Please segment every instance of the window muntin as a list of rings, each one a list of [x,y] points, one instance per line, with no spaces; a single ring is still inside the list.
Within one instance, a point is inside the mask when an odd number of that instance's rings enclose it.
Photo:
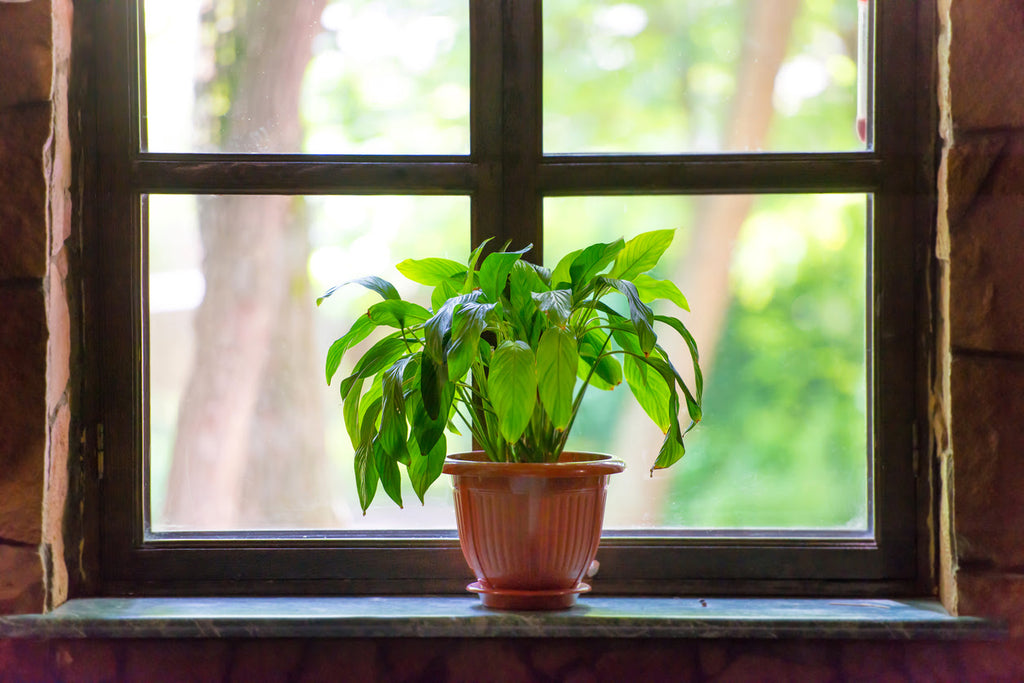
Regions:
[[[915,62],[914,46],[928,45],[929,13],[920,3],[895,2],[877,6],[877,98],[873,151],[797,155],[540,156],[539,77],[539,2],[506,0],[499,4],[471,2],[474,149],[471,157],[264,157],[140,154],[132,94],[134,75],[114,42],[100,46],[98,124],[112,134],[102,141],[100,177],[113,182],[113,199],[98,213],[97,238],[104,252],[98,266],[105,340],[113,340],[99,374],[104,389],[98,413],[106,444],[104,539],[105,575],[109,591],[133,590],[142,580],[149,590],[241,590],[240,575],[255,581],[293,579],[299,583],[252,584],[248,590],[287,590],[306,581],[331,581],[329,591],[461,591],[466,573],[450,533],[349,535],[290,532],[223,534],[204,532],[152,534],[143,527],[142,468],[146,403],[139,373],[143,367],[140,287],[141,195],[175,193],[461,194],[473,197],[472,240],[492,235],[541,243],[541,198],[571,195],[854,192],[873,194],[873,223],[866,262],[870,268],[873,323],[866,352],[874,359],[867,381],[873,424],[870,447],[877,456],[868,475],[877,520],[872,531],[693,532],[617,532],[607,536],[602,549],[602,590],[634,593],[668,593],[698,587],[710,593],[734,590],[769,592],[913,590],[927,579],[927,515],[928,483],[913,476],[917,421],[922,418],[917,330],[922,329],[919,246],[927,243],[927,221],[933,208],[928,166],[930,138],[915,119],[929,120],[928,69]],[[132,46],[134,3],[96,9],[112,36]]]

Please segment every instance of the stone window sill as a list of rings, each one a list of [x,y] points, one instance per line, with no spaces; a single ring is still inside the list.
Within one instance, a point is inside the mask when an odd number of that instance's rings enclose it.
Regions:
[[[983,619],[950,616],[937,602],[926,600],[848,599],[798,599],[585,597],[572,609],[559,612],[495,612],[483,608],[474,596],[458,597],[270,597],[190,598],[103,598],[72,600],[46,615],[0,616],[0,638],[265,638],[428,637],[463,638],[513,637],[536,638],[797,638],[925,640],[1005,639],[1005,626]]]

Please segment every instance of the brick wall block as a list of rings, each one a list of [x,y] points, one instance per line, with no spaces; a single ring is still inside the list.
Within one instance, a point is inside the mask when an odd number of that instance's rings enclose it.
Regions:
[[[1024,566],[1024,500],[1021,483],[1024,479],[1024,421],[1020,411],[1024,401],[1024,359],[1018,361],[1002,359],[955,356],[952,364],[953,440],[954,463],[953,482],[954,529],[959,564],[976,563],[1005,568]]]
[[[0,539],[35,545],[40,543],[47,420],[45,400],[47,335],[44,296],[41,289],[5,288],[0,284],[0,414],[4,417],[0,434]]]
[[[49,99],[52,79],[52,40],[50,3],[42,1],[14,4],[0,3],[0,62],[3,66],[3,77],[0,81],[0,109],[28,103],[43,102]]]
[[[953,0],[950,4],[950,17],[952,25],[949,62],[951,110],[955,130],[1011,127],[1024,127],[1024,99],[1019,94],[1024,91],[1024,11],[1019,0]]]
[[[47,264],[47,172],[44,166],[44,150],[50,137],[52,110],[51,103],[39,103],[11,109],[0,110],[0,184],[4,199],[0,204],[0,280],[7,278],[45,277]],[[2,80],[7,81],[6,71]]]
[[[950,308],[951,343],[953,347],[1005,352],[1024,353],[1024,280],[1021,273],[1024,266],[1024,132],[1003,137],[987,137],[954,147],[949,156],[950,248],[951,263]]]
[[[1005,620],[1009,628],[1010,638],[1020,641],[1019,645],[1024,646],[1024,574],[1018,574],[962,569],[957,572],[958,596],[958,613],[962,615],[984,616],[989,618]],[[1009,647],[1003,656],[1008,660],[999,664],[999,670],[1024,672],[1024,647]]]
[[[33,546],[7,545],[0,543],[0,614],[38,613],[42,611],[44,602],[44,585],[43,568],[37,547]]]

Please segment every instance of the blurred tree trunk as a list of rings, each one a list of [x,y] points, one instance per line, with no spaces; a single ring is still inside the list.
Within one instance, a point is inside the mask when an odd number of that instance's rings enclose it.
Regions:
[[[309,390],[320,377],[312,359],[312,298],[307,280],[308,228],[295,199],[285,196],[244,197],[235,195],[200,199],[200,228],[204,251],[205,297],[195,317],[196,355],[180,408],[165,511],[169,526],[193,529],[331,525],[321,413],[316,392]],[[209,0],[202,9],[205,67],[198,96],[198,129],[207,128],[215,150],[231,152],[293,152],[301,148],[299,101],[301,83],[326,0]],[[229,100],[229,110],[221,116],[216,110],[216,100]]]
[[[684,318],[701,351],[701,366],[706,378],[711,374],[717,344],[730,306],[729,271],[735,241],[754,201],[750,195],[717,195],[703,197],[699,200],[690,244],[685,257],[670,276],[694,304],[693,311]],[[750,12],[737,81],[736,98],[725,138],[726,149],[745,151],[762,150],[772,117],[775,76],[785,57],[800,1],[796,0],[750,3]],[[673,470],[658,473],[650,480],[649,468],[656,458],[663,436],[642,410],[628,401],[619,422],[613,451],[627,462],[627,470],[617,478],[616,487],[630,493],[619,498],[609,507],[606,522],[609,527],[628,527],[661,523],[661,519],[654,517],[664,510]],[[659,341],[673,359],[689,358],[688,349],[673,331],[659,335]],[[677,367],[686,377],[689,363],[677,362]]]

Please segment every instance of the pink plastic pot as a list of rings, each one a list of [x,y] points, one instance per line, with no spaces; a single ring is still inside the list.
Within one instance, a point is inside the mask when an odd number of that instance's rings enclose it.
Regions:
[[[448,456],[442,472],[452,475],[459,536],[464,556],[478,580],[467,587],[479,595],[484,606],[499,609],[565,609],[575,604],[577,595],[591,588],[581,580],[595,557],[599,545],[605,505],[608,475],[623,471],[625,463],[602,454],[564,453],[558,463],[491,463],[482,451]]]

